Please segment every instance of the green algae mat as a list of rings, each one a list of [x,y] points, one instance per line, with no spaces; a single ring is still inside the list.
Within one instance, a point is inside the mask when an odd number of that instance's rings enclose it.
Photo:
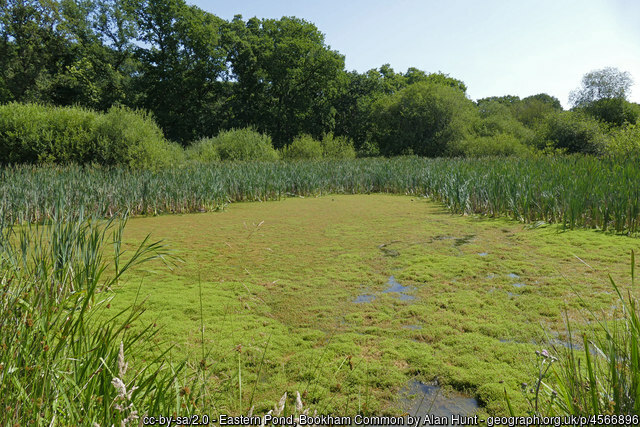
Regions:
[[[292,198],[277,202],[231,204],[223,212],[138,218],[130,220],[125,233],[125,244],[132,246],[148,234],[167,243],[182,260],[172,270],[159,263],[119,286],[109,310],[127,307],[135,301],[146,309],[141,322],[159,328],[158,342],[149,343],[148,355],[170,348],[171,360],[186,360],[192,372],[199,372],[207,398],[216,411],[240,414],[255,406],[255,413],[265,413],[286,391],[293,397],[298,390],[306,407],[325,413],[344,415],[359,413],[401,415],[416,403],[407,404],[409,388],[438,389],[436,400],[456,399],[473,403],[481,414],[505,414],[505,390],[520,413],[527,409],[520,389],[523,382],[533,382],[536,373],[535,350],[569,347],[566,317],[576,330],[587,329],[595,317],[614,316],[617,308],[608,274],[625,289],[629,281],[629,253],[640,246],[637,238],[586,230],[563,231],[560,227],[449,214],[441,205],[416,197],[384,195],[343,195],[312,198]]]

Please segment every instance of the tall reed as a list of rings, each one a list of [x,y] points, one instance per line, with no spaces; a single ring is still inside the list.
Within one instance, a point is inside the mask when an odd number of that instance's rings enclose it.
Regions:
[[[182,213],[220,209],[230,202],[275,200],[288,196],[308,196],[332,193],[350,194],[379,192],[428,196],[443,203],[454,212],[459,213],[509,217],[526,222],[542,221],[560,223],[569,228],[580,227],[610,229],[619,232],[638,232],[640,222],[640,165],[637,161],[604,159],[587,156],[559,156],[553,157],[458,159],[430,159],[411,157],[389,159],[371,158],[367,159],[284,162],[244,162],[192,165],[160,170],[156,172],[115,168],[60,166],[43,167],[17,166],[0,169],[0,214],[12,223],[35,222],[51,217],[56,206],[62,201],[66,209],[74,211],[84,210],[100,216],[112,216],[122,211],[137,214]]]
[[[42,224],[13,227],[9,224],[0,224],[0,409],[0,425],[134,425],[145,413],[156,414],[187,413],[193,409],[193,403],[179,393],[178,377],[184,365],[168,363],[166,353],[158,352],[156,359],[142,362],[140,357],[143,344],[151,342],[156,333],[152,326],[131,328],[141,314],[141,309],[134,304],[130,309],[108,315],[109,289],[122,279],[127,271],[155,258],[169,256],[162,243],[146,240],[131,254],[124,256],[120,244],[125,220],[98,220],[81,212],[70,213],[58,208],[52,210],[50,218]]]

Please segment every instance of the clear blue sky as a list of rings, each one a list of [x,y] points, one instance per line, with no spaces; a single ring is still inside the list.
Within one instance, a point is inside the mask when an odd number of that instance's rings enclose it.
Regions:
[[[411,66],[430,72],[441,71],[464,81],[468,87],[468,94],[472,99],[510,94],[522,97],[542,92],[558,97],[566,108],[569,91],[579,86],[582,75],[591,70],[612,66],[631,73],[635,82],[630,99],[640,103],[640,1],[634,0],[400,0],[391,1],[375,0],[255,0],[209,1],[188,1],[227,20],[240,13],[245,19],[255,16],[262,18],[301,17],[313,23],[325,34],[327,44],[346,56],[346,69],[362,72],[388,62],[397,71],[404,72]]]

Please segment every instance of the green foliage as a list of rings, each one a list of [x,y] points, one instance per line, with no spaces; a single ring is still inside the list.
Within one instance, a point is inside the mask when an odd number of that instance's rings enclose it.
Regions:
[[[5,164],[10,163],[87,163],[97,158],[98,153],[95,132],[97,115],[89,110],[78,108],[48,107],[35,104],[25,104],[11,103],[0,107],[0,162]]]
[[[237,126],[253,125],[272,136],[276,147],[281,148],[296,136],[305,133],[317,136],[333,128],[335,111],[331,104],[337,93],[344,64],[344,57],[324,44],[324,35],[312,24],[299,18],[287,17],[277,20],[252,18],[245,22],[238,15],[229,25],[228,39],[231,74],[238,80],[233,89],[234,95],[231,107],[234,118],[233,123]]]
[[[540,354],[546,367],[545,374],[551,368],[551,375],[543,375],[542,370],[537,380],[539,390],[532,399],[531,415],[546,416],[569,415],[586,416],[597,416],[597,423],[629,425],[637,424],[638,411],[640,407],[640,310],[637,299],[631,292],[626,293],[609,277],[611,283],[621,310],[617,313],[621,318],[609,320],[602,317],[596,320],[596,330],[589,333],[584,333],[581,339],[573,341],[572,324],[568,323],[570,348],[557,348],[552,343],[553,355],[545,350]],[[635,253],[631,252],[631,289],[635,288]],[[620,415],[630,416],[620,418]]]
[[[273,161],[278,160],[278,153],[273,147],[271,139],[268,135],[262,134],[251,128],[245,128],[241,129],[234,129],[222,132],[213,138],[206,138],[199,141],[187,149],[187,157],[193,160],[205,163],[221,160],[238,161]]]
[[[105,115],[77,107],[51,107],[35,104],[11,103],[0,107],[0,163],[6,164],[15,163],[97,163],[105,165],[121,164],[137,168],[149,168],[156,169],[183,161],[183,150],[165,141],[161,131],[149,115],[140,111],[135,111],[122,107],[112,107]]]
[[[106,114],[98,116],[95,133],[99,146],[99,154],[97,158],[90,160],[105,165],[125,164],[135,168],[149,168],[156,169],[182,163],[184,156],[183,150],[178,146],[165,140],[160,129],[149,114],[142,111],[135,111],[122,107],[112,107]]]
[[[490,136],[486,136],[474,135],[453,143],[450,151],[452,155],[457,156],[475,157],[496,156],[521,156],[531,153],[530,149],[521,142],[516,136],[506,133],[497,133]]]
[[[599,122],[595,119],[582,113],[573,111],[568,111],[555,115],[548,116],[546,120],[539,126],[536,133],[535,144],[538,148],[542,149],[549,146],[554,148],[563,149],[570,153],[600,153],[604,149],[606,142],[606,138],[603,130]]]
[[[337,159],[354,159],[356,156],[356,152],[353,146],[353,143],[344,136],[335,136],[331,133],[324,135],[321,141],[322,149],[322,154],[324,158]]]
[[[323,157],[323,147],[321,142],[308,135],[302,135],[295,138],[292,143],[284,147],[281,151],[283,159],[288,160],[303,160],[301,159],[310,160],[319,159]]]
[[[635,124],[640,116],[640,106],[629,102],[620,98],[605,98],[590,103],[584,106],[582,110],[593,117],[609,125],[616,126],[621,126],[625,124]]]
[[[640,155],[640,124],[633,124],[620,127],[612,130],[608,136],[608,140],[604,152],[609,155],[618,156],[622,158],[638,158]]]
[[[360,147],[357,151],[357,157],[380,157],[380,150],[378,146],[374,143],[370,141],[365,141]]]
[[[523,99],[519,102],[512,106],[512,113],[515,118],[526,126],[532,128],[545,119],[549,115],[556,114],[562,110],[562,106],[557,98],[544,94],[538,94]]]
[[[138,2],[136,13],[140,41],[146,46],[136,50],[141,72],[136,76],[135,83],[140,92],[139,105],[152,112],[168,138],[184,145],[202,135],[211,135],[219,130],[223,117],[221,98],[225,91],[225,84],[221,81],[226,68],[227,53],[223,47],[221,34],[225,23],[222,19],[195,6],[188,6],[184,0]]]
[[[123,311],[109,313],[108,291],[126,277],[128,272],[153,259],[170,256],[163,244],[144,241],[123,257],[122,234],[124,225],[57,210],[47,225],[12,228],[3,223],[0,227],[0,263],[2,294],[0,309],[0,368],[0,400],[3,410],[0,415],[2,425],[17,424],[105,425],[127,423],[152,410],[181,414],[189,413],[194,406],[188,396],[180,396],[179,389],[194,382],[184,371],[185,363],[174,363],[162,353],[153,360],[141,360],[149,344],[157,340],[157,332],[151,325],[143,327],[136,334],[127,331],[139,318],[142,309],[134,304]]]
[[[218,209],[231,202],[253,200],[278,200],[286,194],[309,195],[332,193],[362,193],[381,192],[424,195],[442,202],[454,212],[495,216],[502,215],[526,222],[544,221],[561,223],[570,228],[579,227],[610,229],[632,232],[640,231],[640,205],[637,195],[640,190],[640,167],[635,159],[602,159],[589,156],[527,156],[522,158],[444,159],[430,159],[411,157],[392,159],[322,160],[291,162],[237,162],[169,168],[157,171],[70,167],[45,167],[19,166],[2,169],[0,212],[11,221],[36,221],[47,217],[61,200],[73,210],[83,209],[101,215],[111,215],[116,212],[129,210],[133,213],[176,213]]]
[[[472,102],[466,98],[462,91],[448,86],[426,83],[419,83],[408,87],[395,94],[382,98],[373,105],[374,128],[373,133],[383,155],[414,154],[431,157],[443,156],[452,142],[465,137],[476,117],[476,111]]]
[[[633,83],[630,73],[621,71],[613,67],[607,67],[602,69],[592,71],[584,75],[581,83],[581,87],[570,93],[569,99],[571,104],[575,107],[581,107],[602,99],[612,99],[617,98],[622,99],[626,99]]]

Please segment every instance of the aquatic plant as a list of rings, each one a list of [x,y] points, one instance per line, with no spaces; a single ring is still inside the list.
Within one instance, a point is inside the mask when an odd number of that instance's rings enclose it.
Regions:
[[[454,213],[502,216],[533,223],[540,221],[560,223],[569,228],[582,227],[635,233],[640,229],[640,165],[634,161],[614,160],[582,156],[547,157],[463,159],[430,159],[411,157],[388,159],[325,160],[289,162],[244,162],[185,166],[152,171],[115,168],[68,166],[37,167],[33,166],[12,166],[0,170],[0,214],[11,223],[40,221],[52,216],[55,206],[62,202],[67,210],[88,212],[107,217],[123,212],[138,214],[184,213],[221,209],[230,202],[276,200],[289,196],[312,196],[324,194],[391,193],[426,196],[443,203]]]

